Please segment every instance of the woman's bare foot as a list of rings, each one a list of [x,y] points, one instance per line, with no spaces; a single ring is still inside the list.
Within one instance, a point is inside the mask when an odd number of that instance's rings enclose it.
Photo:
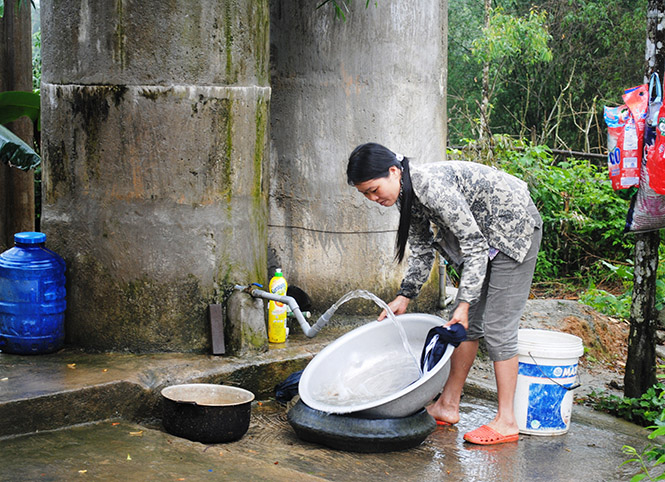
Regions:
[[[459,412],[458,407],[446,406],[441,402],[441,398],[438,401],[426,407],[429,414],[438,421],[447,422],[445,423],[454,424],[460,421]]]
[[[486,425],[501,434],[505,436],[516,434],[519,432],[519,428],[514,420],[510,421],[505,421],[501,419],[497,415],[497,417]]]

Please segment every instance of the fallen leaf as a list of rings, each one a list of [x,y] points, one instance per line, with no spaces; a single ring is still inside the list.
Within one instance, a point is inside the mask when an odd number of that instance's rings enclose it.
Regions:
[[[132,460],[131,456],[130,455],[129,453],[127,456],[127,460]]]
[[[83,474],[87,473],[87,470],[79,470],[78,473]]]
[[[258,452],[254,450],[248,449],[249,454],[250,453],[257,454]]]
[[[67,367],[71,369],[75,369],[76,367],[76,363],[71,363],[73,364],[67,364]]]
[[[143,436],[143,431],[138,431],[134,432],[130,432],[128,433],[132,436]]]
[[[3,377],[5,378],[0,379],[0,381],[8,381],[9,378],[7,377]]]
[[[107,372],[109,370],[105,368],[106,369],[101,370],[104,372]]]
[[[263,404],[260,400],[258,403],[259,406],[262,406]]]
[[[115,426],[116,426],[120,424],[120,422],[114,422],[110,425]]]

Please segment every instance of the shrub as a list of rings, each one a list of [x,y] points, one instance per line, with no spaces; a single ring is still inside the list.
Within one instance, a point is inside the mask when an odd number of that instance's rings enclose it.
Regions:
[[[449,158],[465,158],[469,160],[488,159],[486,162],[514,175],[526,182],[544,223],[543,236],[535,277],[535,281],[540,281],[572,277],[583,279],[593,272],[595,263],[599,260],[624,260],[631,257],[632,240],[623,233],[628,206],[627,193],[613,191],[606,171],[585,160],[571,158],[557,163],[546,146],[534,146],[522,141],[517,141],[504,137],[495,137],[496,144],[490,156],[485,152],[475,151],[472,146],[462,151],[454,151],[449,154]]]

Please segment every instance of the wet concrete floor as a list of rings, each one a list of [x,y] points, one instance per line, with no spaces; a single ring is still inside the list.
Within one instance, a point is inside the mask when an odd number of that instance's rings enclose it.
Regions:
[[[30,480],[51,481],[87,480],[161,480],[184,481],[219,480],[310,480],[509,481],[628,481],[637,469],[633,466],[620,466],[626,457],[620,452],[623,445],[641,447],[646,443],[643,434],[634,426],[601,414],[588,413],[573,422],[568,434],[550,437],[522,435],[519,442],[487,447],[473,445],[463,442],[462,435],[491,418],[495,404],[483,399],[465,396],[461,423],[453,427],[438,427],[418,448],[388,453],[356,453],[334,450],[299,440],[286,420],[287,408],[270,401],[254,403],[249,431],[240,441],[224,444],[206,445],[177,438],[166,433],[158,426],[144,426],[118,419],[32,434],[0,439],[0,481]]]
[[[418,448],[390,453],[358,453],[339,451],[299,440],[287,420],[288,408],[271,401],[274,384],[304,366],[322,347],[353,326],[336,329],[329,327],[314,339],[293,335],[286,344],[265,353],[236,357],[217,357],[188,354],[87,354],[69,350],[50,355],[28,357],[0,354],[0,481],[142,480],[177,481],[222,480],[297,480],[372,481],[376,480],[419,481],[628,481],[637,471],[636,465],[620,465],[627,459],[620,450],[624,444],[641,449],[647,444],[645,429],[575,404],[570,431],[565,435],[550,437],[523,435],[517,443],[486,447],[465,444],[462,434],[490,420],[495,410],[493,376],[487,368],[473,369],[465,389],[460,423],[453,427],[438,427]],[[163,431],[159,417],[161,387],[179,383],[217,383],[238,385],[253,391],[258,396],[252,407],[250,429],[240,441],[224,444],[206,445],[175,437]]]

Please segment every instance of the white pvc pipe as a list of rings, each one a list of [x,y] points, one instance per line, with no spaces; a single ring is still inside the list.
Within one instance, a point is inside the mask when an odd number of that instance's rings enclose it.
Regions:
[[[314,337],[328,322],[335,310],[328,310],[321,316],[313,326],[310,326],[304,317],[299,307],[297,302],[293,297],[278,295],[255,288],[248,290],[246,286],[235,285],[235,289],[243,290],[247,291],[253,297],[276,301],[287,304],[292,311],[306,336],[310,338]]]

